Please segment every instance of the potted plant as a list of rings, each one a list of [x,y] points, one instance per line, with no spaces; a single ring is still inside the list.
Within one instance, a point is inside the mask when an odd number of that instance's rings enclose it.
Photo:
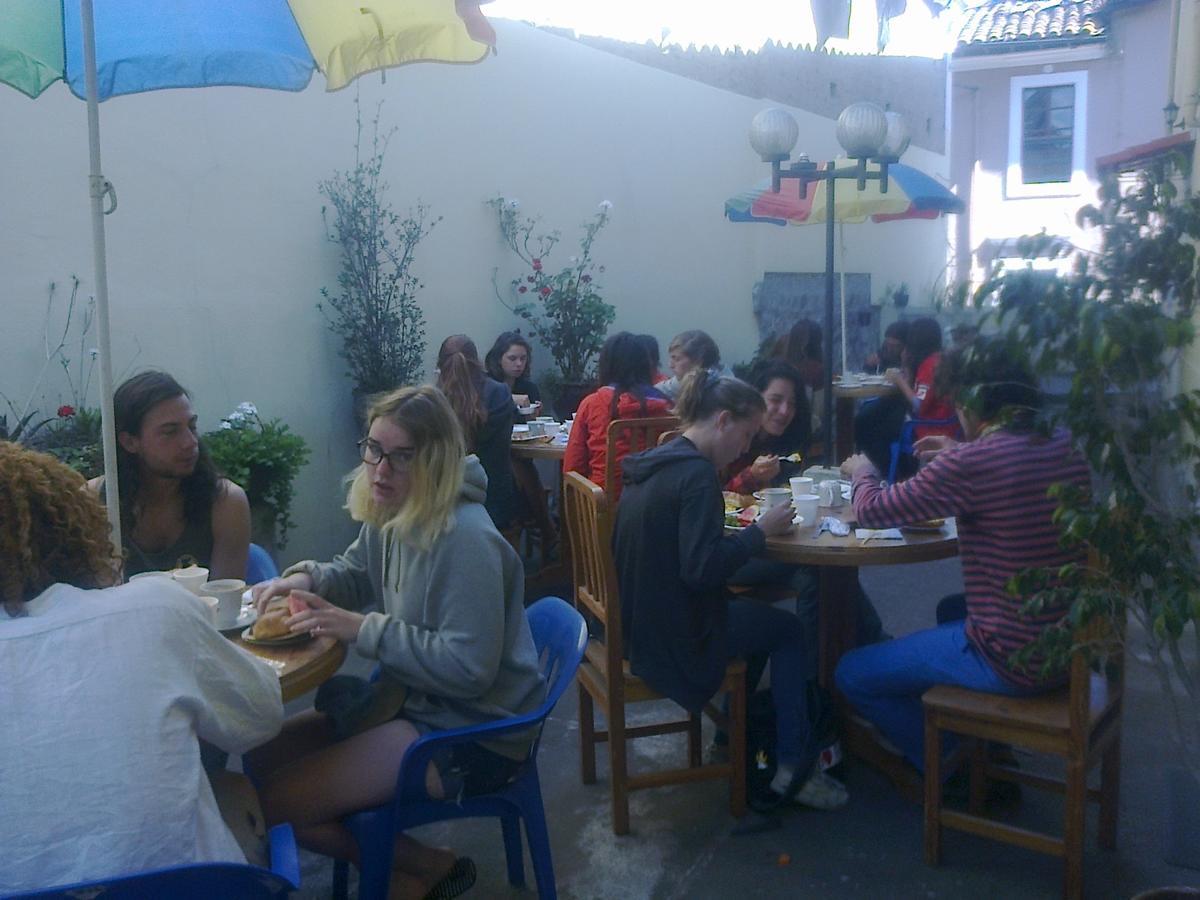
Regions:
[[[75,407],[65,403],[57,409],[57,416],[38,437],[35,442],[37,446],[89,479],[103,474],[104,464],[101,413],[98,408]]]
[[[1087,546],[1100,564],[1024,574],[1011,587],[1027,597],[1032,612],[1054,604],[1070,604],[1061,626],[1047,630],[1035,650],[1047,654],[1047,666],[1063,666],[1073,649],[1076,630],[1098,617],[1133,623],[1126,634],[1144,644],[1136,658],[1149,659],[1171,711],[1170,749],[1162,748],[1172,812],[1185,820],[1168,823],[1167,858],[1172,862],[1200,868],[1200,733],[1200,496],[1197,485],[1200,480],[1200,393],[1178,386],[1179,361],[1194,348],[1198,272],[1195,245],[1200,239],[1200,198],[1178,196],[1172,163],[1159,161],[1142,173],[1133,187],[1122,190],[1112,178],[1101,187],[1101,206],[1082,209],[1080,220],[1102,228],[1102,247],[1091,259],[1081,255],[1071,277],[1050,280],[1027,273],[998,279],[983,289],[995,293],[999,325],[1016,352],[1027,352],[1042,374],[1066,376],[1067,390],[1051,417],[1070,429],[1094,473],[1094,489],[1088,494],[1061,490],[1056,516],[1066,540]]]
[[[563,419],[572,414],[580,401],[594,386],[591,365],[605,338],[608,326],[615,320],[615,308],[603,300],[595,275],[604,273],[604,267],[596,265],[591,254],[594,240],[608,222],[612,203],[602,201],[596,214],[584,224],[579,254],[568,259],[568,265],[556,271],[550,271],[546,259],[562,237],[558,231],[536,233],[541,219],[521,215],[518,201],[498,197],[487,201],[496,214],[499,227],[505,242],[523,263],[524,271],[509,282],[507,299],[493,276],[493,286],[500,302],[529,324],[531,333],[548,349],[558,369],[557,375],[549,380],[554,389],[556,411]]]
[[[340,354],[347,363],[354,386],[356,415],[366,396],[420,380],[426,346],[424,314],[415,297],[423,285],[412,271],[417,246],[441,219],[429,217],[429,207],[419,203],[404,216],[394,211],[386,196],[389,184],[381,177],[387,146],[396,129],[380,134],[378,107],[372,125],[370,152],[364,155],[362,114],[356,103],[355,165],[347,171],[339,171],[318,186],[329,205],[321,209],[329,240],[341,247],[341,266],[336,293],[322,287],[319,308],[325,315],[330,329],[342,340]]]
[[[300,469],[306,464],[310,453],[303,438],[293,433],[278,419],[263,421],[253,403],[244,402],[222,420],[219,428],[203,436],[217,469],[245,490],[251,508],[252,540],[271,551],[286,547],[287,532],[294,525],[289,515],[293,496],[293,482]]]

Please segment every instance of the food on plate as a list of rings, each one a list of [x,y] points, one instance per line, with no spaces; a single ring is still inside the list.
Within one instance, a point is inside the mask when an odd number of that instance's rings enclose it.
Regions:
[[[725,523],[726,527],[735,528],[741,528],[746,527],[754,523],[759,513],[759,509],[757,505],[750,505],[742,509],[727,511],[725,515]]]
[[[288,598],[277,597],[271,600],[263,613],[254,624],[250,635],[256,640],[275,640],[291,636],[293,633],[284,621],[294,614],[291,608],[292,599],[289,594]],[[304,601],[296,601],[302,604]]]
[[[736,512],[742,508],[742,500],[741,495],[735,492],[728,491],[724,491],[723,496],[725,513]]]

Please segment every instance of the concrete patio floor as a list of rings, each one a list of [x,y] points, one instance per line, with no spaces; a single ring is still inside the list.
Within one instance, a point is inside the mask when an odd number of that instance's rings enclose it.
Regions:
[[[562,897],[631,900],[638,898],[826,897],[843,898],[1051,898],[1060,896],[1062,867],[1059,860],[954,832],[945,832],[943,866],[931,869],[922,862],[922,808],[904,800],[878,772],[852,759],[842,769],[852,799],[844,809],[829,814],[798,808],[785,812],[779,829],[753,835],[733,836],[726,786],[714,783],[637,792],[631,798],[632,834],[620,838],[612,835],[606,758],[600,753],[597,785],[585,786],[580,783],[575,691],[566,694],[547,726],[539,758],[559,893]],[[1134,661],[1129,670],[1124,722],[1118,851],[1102,851],[1095,844],[1095,809],[1091,810],[1085,855],[1086,897],[1127,898],[1143,889],[1171,884],[1200,885],[1200,872],[1168,865],[1161,857],[1165,785],[1160,766],[1169,750],[1167,711],[1151,672]],[[957,559],[928,564],[862,570],[862,579],[891,634],[901,635],[932,623],[937,599],[962,587]],[[525,861],[530,887],[515,890],[507,884],[498,822],[468,821],[422,828],[413,835],[474,858],[480,878],[468,897],[502,898],[534,896],[532,871]],[[1061,828],[1061,800],[1026,789],[1022,803],[1006,815],[1010,822],[1049,829]],[[302,898],[329,898],[331,863],[304,852]],[[630,764],[684,756],[682,736],[635,741]],[[365,662],[351,658],[346,671],[366,671]],[[1038,768],[1038,760],[1021,755],[1022,767]],[[306,698],[293,705],[298,710],[312,701]]]

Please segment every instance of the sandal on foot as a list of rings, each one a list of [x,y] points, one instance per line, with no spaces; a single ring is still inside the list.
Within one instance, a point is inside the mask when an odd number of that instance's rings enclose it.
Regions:
[[[470,857],[458,857],[450,870],[425,896],[425,900],[450,900],[469,890],[475,883],[477,875],[475,864]]]

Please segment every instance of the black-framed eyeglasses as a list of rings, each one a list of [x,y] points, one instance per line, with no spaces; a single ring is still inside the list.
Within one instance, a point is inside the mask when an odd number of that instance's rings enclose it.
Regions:
[[[361,460],[369,465],[379,465],[385,458],[393,472],[405,472],[410,468],[417,452],[415,447],[405,447],[397,448],[385,453],[379,443],[369,438],[364,438],[357,443]]]

